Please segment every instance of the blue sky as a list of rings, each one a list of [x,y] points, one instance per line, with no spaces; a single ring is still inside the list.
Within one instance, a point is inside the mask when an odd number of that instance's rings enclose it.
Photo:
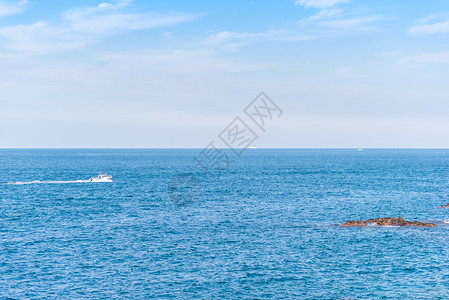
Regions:
[[[160,1],[125,0],[105,2],[99,1],[12,1],[0,0],[0,147],[203,147],[216,137],[260,91],[264,91],[284,109],[284,116],[273,123],[257,142],[257,147],[449,147],[449,141],[446,137],[449,126],[448,76],[449,56],[449,1],[278,0],[274,1]]]

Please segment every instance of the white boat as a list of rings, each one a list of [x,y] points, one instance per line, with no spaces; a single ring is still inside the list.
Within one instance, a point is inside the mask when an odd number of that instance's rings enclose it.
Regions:
[[[93,177],[89,179],[89,182],[112,182],[112,176],[110,175],[102,174],[100,173],[97,177]]]

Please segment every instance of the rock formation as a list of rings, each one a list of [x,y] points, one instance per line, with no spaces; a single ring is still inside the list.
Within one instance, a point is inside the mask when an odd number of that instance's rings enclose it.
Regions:
[[[424,223],[417,221],[407,221],[402,218],[402,217],[397,218],[391,217],[386,218],[371,219],[364,221],[360,220],[354,221],[347,221],[339,225],[345,227],[362,226],[366,226],[369,224],[376,224],[379,226],[401,226],[424,227],[435,227],[436,225],[432,223]]]

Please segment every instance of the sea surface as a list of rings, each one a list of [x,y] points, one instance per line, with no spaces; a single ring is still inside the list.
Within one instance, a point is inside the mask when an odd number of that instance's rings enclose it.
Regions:
[[[449,223],[449,209],[438,208],[449,201],[449,150],[383,150],[379,149],[303,150],[248,149],[240,158],[227,151],[232,161],[216,175],[207,174],[194,160],[202,150],[189,149],[127,150],[37,150],[0,150],[0,299],[449,299]],[[395,217],[437,223],[436,228],[408,228],[371,226],[366,228],[343,228],[336,225],[345,221],[379,217]],[[100,172],[113,175],[113,182],[86,182]],[[194,178],[192,188],[176,188],[177,179]]]

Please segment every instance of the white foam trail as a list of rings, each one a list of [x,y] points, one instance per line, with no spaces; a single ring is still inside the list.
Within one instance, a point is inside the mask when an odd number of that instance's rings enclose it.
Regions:
[[[84,180],[66,181],[45,181],[35,180],[37,181],[23,182],[10,182],[5,184],[10,185],[21,185],[40,184],[62,184],[81,183],[98,183],[109,182],[113,182],[112,180],[92,181],[88,180]]]
[[[445,219],[447,220],[443,220],[444,223],[449,224],[449,219]]]

